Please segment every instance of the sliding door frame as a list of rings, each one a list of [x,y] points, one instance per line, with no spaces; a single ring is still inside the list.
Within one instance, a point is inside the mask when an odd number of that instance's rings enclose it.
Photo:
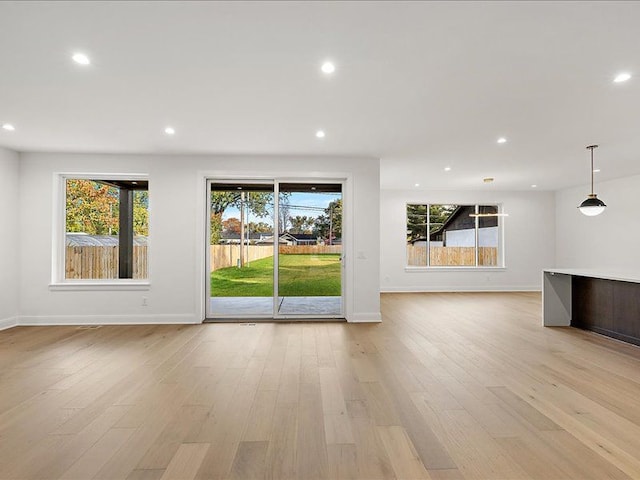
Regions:
[[[340,313],[335,314],[324,315],[314,314],[282,314],[278,313],[280,300],[279,289],[279,248],[274,249],[274,268],[275,272],[274,279],[274,320],[300,319],[327,320],[345,319],[345,303],[346,293],[345,270],[345,248],[343,242],[340,263],[341,291]],[[343,212],[344,210],[344,199],[346,183],[345,178],[337,179],[326,178],[292,177],[282,178],[283,177],[274,179],[274,185],[278,193],[276,198],[279,209],[279,202],[280,184],[288,183],[309,184],[330,184],[341,185],[341,198],[343,202]],[[274,227],[274,231],[278,229],[278,240],[281,234],[277,220],[279,211],[274,208],[275,212]],[[343,215],[342,228],[342,237],[344,241],[345,224]]]
[[[206,209],[206,228],[205,271],[206,276],[205,283],[206,287],[205,296],[205,320],[230,321],[240,321],[243,319],[260,320],[264,319],[268,320],[273,318],[267,314],[221,315],[214,314],[211,310],[211,252],[210,243],[211,221],[211,200],[212,184],[225,184],[234,185],[240,183],[246,184],[269,185],[273,186],[274,204],[274,221],[277,210],[276,184],[273,178],[237,177],[225,177],[221,178],[209,177],[206,180],[206,200],[207,204]],[[274,225],[274,241],[273,248],[274,262],[277,255],[277,243],[275,240],[275,232],[278,226]],[[277,302],[272,291],[272,316],[275,311]],[[238,247],[243,248],[242,238]]]
[[[283,315],[278,313],[280,300],[279,289],[279,239],[281,234],[278,223],[279,214],[280,192],[279,187],[281,183],[324,184],[341,184],[341,198],[343,202],[343,213],[345,209],[345,192],[347,180],[343,178],[281,177],[262,178],[253,176],[234,176],[207,176],[206,180],[205,259],[205,316],[204,321],[243,321],[248,319],[265,321],[307,319],[318,320],[332,320],[345,319],[346,285],[346,264],[345,231],[346,227],[344,213],[342,221],[342,249],[340,265],[341,279],[341,305],[339,314],[323,315],[301,314],[291,314]],[[215,315],[211,310],[211,257],[210,240],[211,218],[211,189],[213,183],[234,185],[238,183],[272,185],[274,202],[273,220],[274,228],[273,257],[273,291],[272,295],[273,307],[271,316],[261,314],[223,315]],[[242,240],[240,245],[242,249]]]

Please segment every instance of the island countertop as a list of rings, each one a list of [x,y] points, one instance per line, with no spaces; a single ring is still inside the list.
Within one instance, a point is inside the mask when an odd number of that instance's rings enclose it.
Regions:
[[[640,272],[619,269],[591,269],[569,268],[552,268],[543,270],[544,273],[559,274],[595,278],[636,283],[640,283]]]

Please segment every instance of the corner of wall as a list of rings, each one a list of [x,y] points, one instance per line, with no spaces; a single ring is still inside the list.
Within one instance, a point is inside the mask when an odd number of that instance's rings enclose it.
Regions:
[[[7,233],[0,236],[0,249],[3,253],[0,263],[0,329],[9,328],[18,324],[19,306],[19,277],[20,273],[19,256],[20,241],[19,236],[20,232],[19,223],[19,202],[17,198],[19,194],[19,153],[8,148],[0,147],[0,215],[3,219],[3,226]]]

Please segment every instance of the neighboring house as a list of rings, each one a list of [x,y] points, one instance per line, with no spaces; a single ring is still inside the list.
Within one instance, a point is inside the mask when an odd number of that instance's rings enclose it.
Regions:
[[[475,214],[475,206],[471,205],[463,205],[456,208],[442,226],[430,234],[430,242],[432,246],[465,247],[474,247],[476,243],[475,240],[475,218],[469,215]],[[489,246],[494,247],[498,245],[498,217],[483,217],[479,218],[478,239],[478,247]],[[415,245],[424,245],[426,241],[425,237],[412,242]],[[497,213],[494,207],[483,207],[489,213],[488,209],[494,210],[490,213]]]
[[[68,246],[78,247],[87,246],[119,246],[119,239],[118,235],[92,235],[79,232],[74,233],[65,233],[65,245]],[[147,246],[147,236],[133,236],[133,242],[134,246]]]
[[[240,244],[240,234],[233,232],[222,232],[221,234],[219,244]],[[248,235],[249,242],[250,244],[267,243],[272,243],[272,240],[266,242],[262,241],[266,238],[272,239],[272,234],[270,234],[250,232]],[[245,233],[244,237],[245,243],[247,238],[247,234]]]
[[[278,244],[283,245],[315,245],[326,244],[326,240],[319,238],[313,234],[303,234],[286,232],[279,236]],[[269,233],[249,233],[249,244],[266,245],[273,244],[273,234]],[[220,244],[240,244],[240,234],[234,233],[222,232],[220,240]],[[341,239],[333,239],[332,244],[337,245],[341,244]],[[245,235],[245,242],[246,240],[246,233]]]
[[[292,233],[286,232],[280,236],[280,243],[285,243],[288,245],[318,245],[318,237],[312,234],[308,234]]]
[[[291,233],[287,232],[280,237],[281,243],[284,240],[291,243],[287,244],[294,245],[329,245],[328,239],[319,237],[313,234],[305,234]],[[334,237],[331,242],[331,245],[341,245],[341,238],[336,238]]]
[[[303,234],[286,232],[279,236],[279,245],[317,245],[321,244],[322,240],[315,235],[311,234]],[[263,239],[260,243],[273,243],[272,236],[268,236]]]

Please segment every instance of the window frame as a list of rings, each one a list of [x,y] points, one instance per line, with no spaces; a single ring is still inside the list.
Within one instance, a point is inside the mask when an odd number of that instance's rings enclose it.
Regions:
[[[410,272],[433,271],[495,271],[506,270],[505,257],[504,227],[503,216],[503,204],[498,202],[463,202],[459,203],[453,202],[406,202],[405,207],[405,233],[408,226],[408,206],[426,206],[427,217],[426,232],[426,265],[408,265],[408,259],[406,233],[405,234],[405,271]],[[499,215],[497,216],[498,224],[498,241],[497,266],[478,265],[479,257],[478,243],[479,239],[479,217],[475,217],[475,243],[474,247],[475,251],[475,265],[438,265],[434,266],[430,265],[430,248],[431,244],[430,233],[430,205],[450,205],[474,207],[475,214],[478,214],[480,206],[495,206]]]
[[[67,180],[89,180],[94,181],[102,179],[129,181],[149,181],[149,175],[141,173],[114,173],[94,172],[68,173],[56,172],[54,176],[54,192],[52,222],[52,257],[51,280],[49,286],[49,290],[69,290],[82,291],[105,290],[149,290],[151,282],[151,218],[151,199],[149,194],[149,234],[147,242],[147,258],[148,270],[146,279],[65,279],[66,243],[66,188]]]

